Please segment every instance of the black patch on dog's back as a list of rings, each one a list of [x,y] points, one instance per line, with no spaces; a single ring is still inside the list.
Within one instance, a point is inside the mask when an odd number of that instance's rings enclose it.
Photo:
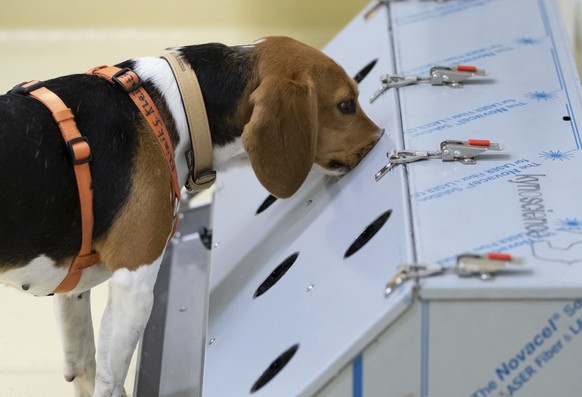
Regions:
[[[217,43],[181,47],[180,52],[193,68],[197,76],[203,95],[214,145],[223,146],[231,142],[243,132],[230,122],[232,122],[240,100],[252,76],[254,69],[251,52],[238,49],[242,47],[230,47]]]
[[[81,244],[81,220],[78,191],[73,168],[61,134],[48,109],[34,98],[15,94],[0,95],[0,265],[22,265],[41,255],[57,260],[77,254]],[[138,146],[137,126],[143,122],[141,115],[127,94],[118,87],[96,76],[72,75],[45,81],[46,87],[56,93],[74,113],[76,122],[81,134],[87,137],[92,151],[91,169],[94,198],[94,241],[105,235],[128,198],[131,185],[132,169]],[[253,60],[250,52],[220,44],[207,44],[181,48],[181,52],[197,73],[203,94],[214,145],[222,146],[233,141],[242,131],[234,122],[237,106],[253,74]],[[165,118],[174,146],[178,141],[173,120],[161,95],[148,81],[143,84]],[[133,62],[127,61],[116,66],[132,68]]]
[[[16,94],[0,95],[0,264],[24,264],[42,254],[56,260],[77,254],[81,243],[81,221],[78,190],[73,169],[66,146],[57,125],[46,107],[33,98]],[[94,239],[101,237],[107,232],[128,196],[131,184],[131,172],[138,144],[137,129],[139,112],[128,96],[117,87],[95,76],[73,75],[46,81],[46,87],[56,93],[74,113],[76,122],[81,134],[87,137],[92,151],[91,169],[94,198]]]

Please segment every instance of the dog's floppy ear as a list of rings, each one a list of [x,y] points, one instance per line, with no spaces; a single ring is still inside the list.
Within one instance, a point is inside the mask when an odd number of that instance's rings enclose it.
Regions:
[[[287,198],[297,191],[306,178],[314,162],[317,138],[317,97],[312,80],[306,76],[293,80],[280,76],[266,76],[251,95],[250,100],[254,106],[252,115],[242,134],[243,145],[248,154],[253,169],[261,184],[272,194],[280,198]]]

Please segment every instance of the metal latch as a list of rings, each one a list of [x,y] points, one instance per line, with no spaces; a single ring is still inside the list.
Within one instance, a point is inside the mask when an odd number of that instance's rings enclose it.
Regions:
[[[475,164],[477,155],[487,151],[499,151],[503,150],[503,145],[498,143],[493,143],[488,140],[474,139],[470,139],[466,141],[446,140],[440,143],[440,150],[436,151],[400,150],[393,150],[387,153],[389,162],[375,174],[375,180],[378,181],[396,165],[401,164],[405,164],[421,160],[430,159],[440,159],[443,161],[457,161],[465,165],[471,165]]]
[[[389,295],[402,284],[408,280],[413,279],[418,283],[421,278],[425,278],[447,273],[454,273],[461,277],[477,276],[484,280],[491,280],[501,271],[505,270],[507,264],[523,265],[523,260],[520,258],[515,258],[506,253],[490,253],[483,255],[467,253],[456,256],[457,260],[455,266],[444,266],[433,264],[425,265],[421,264],[403,265],[398,267],[398,272],[387,284],[385,290],[385,296]]]
[[[463,82],[468,79],[475,76],[486,76],[487,72],[474,66],[459,65],[453,68],[444,66],[435,66],[430,69],[429,76],[406,76],[385,74],[380,77],[382,87],[373,94],[370,98],[370,103],[372,103],[386,91],[391,88],[398,88],[413,84],[424,83],[429,83],[434,86],[445,85],[454,88],[459,88],[463,87]]]

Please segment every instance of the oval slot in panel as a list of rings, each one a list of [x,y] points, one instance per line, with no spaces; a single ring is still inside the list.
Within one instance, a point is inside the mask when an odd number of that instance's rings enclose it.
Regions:
[[[299,347],[299,344],[296,344],[284,352],[271,363],[270,365],[263,373],[251,388],[251,394],[259,390],[263,387],[275,377],[286,366],[296,353]]]
[[[344,255],[344,259],[348,258],[357,252],[371,240],[378,232],[384,225],[389,218],[392,213],[392,210],[388,210],[382,214],[371,223],[356,239],[350,246],[347,250]]]
[[[263,294],[276,284],[285,274],[291,267],[295,262],[298,256],[299,256],[299,252],[295,252],[287,258],[273,270],[271,274],[265,279],[257,289],[254,294],[253,299],[258,297]]]
[[[257,215],[261,213],[271,206],[277,199],[278,198],[272,195],[269,195],[259,207],[256,212],[255,215]]]
[[[361,69],[353,78],[358,85],[366,76],[367,76],[377,63],[378,59],[375,59]]]

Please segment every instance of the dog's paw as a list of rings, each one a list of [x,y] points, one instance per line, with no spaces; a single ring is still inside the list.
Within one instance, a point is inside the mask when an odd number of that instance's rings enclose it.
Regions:
[[[65,370],[63,375],[66,382],[72,383],[75,391],[74,396],[77,397],[90,397],[93,395],[94,387],[95,371],[94,366],[90,365],[83,369],[77,368],[73,368],[76,366],[69,365],[65,365]]]
[[[74,397],[90,397],[93,395],[94,385],[94,377],[90,375],[85,374],[81,375],[76,375],[65,373],[64,377],[66,381],[72,383],[74,387]]]
[[[122,384],[115,386],[110,382],[103,379],[98,375],[95,379],[95,391],[92,397],[128,397]]]

